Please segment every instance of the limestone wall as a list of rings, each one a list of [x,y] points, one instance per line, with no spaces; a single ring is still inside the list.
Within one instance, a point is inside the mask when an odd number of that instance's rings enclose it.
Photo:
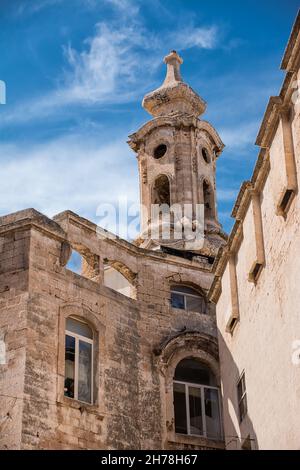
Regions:
[[[11,274],[7,271],[5,259],[0,269],[6,270],[1,279],[0,314],[1,327],[10,329],[6,339],[10,361],[8,366],[1,366],[0,390],[19,397],[17,409],[13,398],[0,397],[2,413],[10,412],[12,405],[15,411],[0,439],[1,447],[32,449],[42,448],[81,449],[105,448],[114,449],[209,447],[214,448],[223,444],[192,437],[175,438],[174,426],[167,408],[171,405],[170,385],[166,388],[164,367],[168,359],[161,360],[166,345],[173,341],[181,355],[186,348],[186,354],[202,347],[196,338],[200,337],[206,352],[205,360],[212,361],[218,374],[216,335],[214,308],[211,304],[206,315],[170,308],[170,284],[182,282],[201,288],[206,293],[212,281],[211,265],[205,260],[191,261],[169,255],[143,250],[121,240],[98,239],[95,225],[71,213],[65,213],[51,220],[34,211],[24,211],[2,220],[1,229],[4,243],[11,243],[12,251],[21,249],[20,266],[10,265]],[[65,319],[70,315],[80,316],[91,325],[95,332],[94,389],[95,404],[91,405],[64,397],[64,351]],[[131,299],[103,285],[103,265],[108,262],[134,283],[138,299]],[[71,247],[84,255],[84,272],[89,278],[71,271],[66,266]],[[4,259],[8,256],[8,245],[1,244]],[[17,226],[25,236],[20,246]],[[3,289],[4,279],[9,288]]]
[[[252,448],[267,449],[300,449],[300,362],[299,358],[300,320],[299,312],[300,298],[300,263],[299,258],[300,236],[300,203],[298,188],[293,189],[293,181],[300,179],[300,110],[299,101],[292,98],[293,84],[297,76],[294,62],[281,90],[279,97],[271,98],[257,141],[262,148],[248,189],[240,193],[234,211],[236,222],[227,250],[223,254],[217,269],[221,284],[220,296],[217,306],[217,317],[223,397],[225,440],[228,449],[239,449],[249,435]],[[226,331],[227,318],[232,308],[232,291],[230,283],[228,259],[235,256],[239,320],[232,332]],[[252,233],[257,233],[264,244],[265,262],[254,283],[249,281],[250,266],[256,259],[257,240]],[[237,383],[243,371],[245,371],[248,411],[247,415],[240,423],[238,407]],[[254,217],[252,207],[253,194],[258,194],[261,211],[262,231]],[[287,51],[288,58],[293,49],[297,48],[299,58],[299,17],[295,26],[297,30],[290,41],[294,41]],[[283,212],[279,207],[286,188],[292,191],[291,201]],[[215,281],[214,296],[218,289]]]

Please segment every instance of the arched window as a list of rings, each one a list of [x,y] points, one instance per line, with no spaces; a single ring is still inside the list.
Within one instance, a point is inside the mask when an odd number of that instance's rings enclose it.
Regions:
[[[104,285],[130,298],[135,299],[137,296],[136,287],[134,284],[135,274],[131,272],[129,268],[121,262],[115,261],[104,260]]]
[[[64,396],[88,403],[93,403],[93,331],[87,323],[78,318],[68,317],[66,321],[65,342],[65,371]]]
[[[81,247],[77,250],[72,248],[70,256],[68,260],[65,265],[67,269],[91,280],[97,281],[99,273],[99,256],[91,253],[87,250]]]
[[[170,186],[168,177],[165,175],[161,175],[155,180],[153,188],[153,204],[166,204],[170,206]]]
[[[174,402],[175,432],[182,434],[201,436],[211,439],[221,439],[220,401],[219,397],[219,393],[214,375],[206,365],[194,358],[188,357],[179,362],[176,368],[173,383]]]
[[[78,274],[81,274],[82,272],[83,259],[82,255],[78,252],[74,250],[72,250],[70,257],[66,265],[66,268]]]
[[[171,307],[176,308],[202,313],[206,313],[206,302],[204,297],[200,295],[197,291],[189,287],[180,285],[176,285],[171,287]]]

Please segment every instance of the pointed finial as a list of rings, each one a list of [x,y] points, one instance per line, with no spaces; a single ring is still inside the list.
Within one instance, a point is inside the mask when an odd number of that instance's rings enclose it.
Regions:
[[[183,60],[174,49],[167,56],[165,56],[164,61],[167,65],[167,72],[166,77],[162,86],[168,86],[178,82],[182,82],[182,79],[180,71],[180,66],[183,62]]]
[[[144,96],[143,102],[143,106],[151,115],[156,117],[180,112],[198,117],[206,110],[206,102],[187,84],[183,82],[180,71],[180,66],[184,61],[174,49],[164,58],[164,61],[167,65],[167,71],[165,79],[162,85],[158,88]]]

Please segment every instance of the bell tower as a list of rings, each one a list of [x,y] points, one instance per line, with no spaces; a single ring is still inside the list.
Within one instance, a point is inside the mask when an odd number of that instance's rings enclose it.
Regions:
[[[165,246],[181,250],[195,251],[213,257],[226,237],[218,221],[215,192],[215,178],[216,162],[223,149],[224,145],[214,128],[199,117],[206,111],[206,103],[193,89],[182,80],[180,68],[183,61],[175,50],[164,58],[167,68],[165,80],[159,88],[145,95],[142,106],[154,117],[129,138],[129,144],[136,153],[139,167],[141,211],[141,235],[138,241],[143,248],[156,249]],[[154,220],[153,207],[158,205],[164,207],[173,206],[182,208],[182,219],[174,218],[171,212],[170,223],[170,237],[163,237],[160,228],[153,237],[153,226],[161,224],[161,218]],[[178,234],[178,224],[183,218],[192,227],[187,238],[182,230],[182,236],[174,238],[174,231]],[[203,243],[200,249],[193,234],[197,228],[202,227]]]

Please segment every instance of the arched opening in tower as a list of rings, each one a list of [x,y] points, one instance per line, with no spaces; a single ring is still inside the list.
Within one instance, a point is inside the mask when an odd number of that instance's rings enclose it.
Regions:
[[[168,177],[165,175],[160,175],[155,181],[153,188],[153,196],[152,200],[153,204],[166,204],[170,206],[170,185]]]
[[[205,220],[214,218],[214,198],[212,190],[210,184],[206,181],[204,179],[203,186],[203,192],[204,210],[204,214]]]

